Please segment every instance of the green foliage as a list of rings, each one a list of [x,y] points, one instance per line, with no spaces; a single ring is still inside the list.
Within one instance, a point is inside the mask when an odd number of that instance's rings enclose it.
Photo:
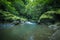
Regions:
[[[11,12],[1,11],[0,9],[0,14],[2,14],[0,18],[2,17],[3,19],[0,20],[3,20],[4,19],[4,21],[8,21],[13,20],[11,21],[17,20],[21,20],[26,21],[28,19],[21,17],[20,17],[10,13]]]
[[[59,10],[60,12],[59,7],[60,7],[59,4],[59,0],[0,0],[0,10],[2,10],[8,12],[10,12],[8,13],[16,16],[19,17],[27,18],[29,20],[33,20],[37,21],[40,20],[40,19],[45,17],[46,18],[52,18],[50,15],[48,16],[44,15],[48,12],[49,13],[47,15],[51,12],[51,14],[54,10],[55,11],[59,13],[60,13]],[[51,11],[49,12],[47,11]],[[45,16],[42,16],[43,15]]]
[[[52,17],[53,19],[52,14],[56,13],[56,11],[48,11],[46,12],[40,16],[40,19],[44,18],[48,18],[52,19]]]
[[[53,11],[53,10],[45,12],[45,13],[41,15],[38,21],[38,22],[42,22],[42,21],[46,23],[47,22],[48,23],[49,22],[53,23],[58,22],[60,22],[59,19],[60,21],[59,17],[60,19],[60,14],[59,9],[55,11]]]

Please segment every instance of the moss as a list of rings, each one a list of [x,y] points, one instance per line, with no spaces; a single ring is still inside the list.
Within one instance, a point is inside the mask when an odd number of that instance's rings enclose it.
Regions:
[[[59,9],[55,11],[58,12],[56,13],[60,14],[60,9]]]
[[[45,13],[40,16],[40,19],[44,18],[48,18],[52,19],[54,14],[60,14],[60,9],[59,9],[55,11],[53,11],[53,10],[45,12]]]
[[[15,15],[13,14],[12,13],[0,10],[0,12],[2,15],[3,17],[4,15],[4,19],[5,21],[9,20],[7,21],[11,20],[15,21],[13,20],[19,20],[17,19],[25,21],[28,19]],[[2,18],[2,20],[3,20],[3,19]]]
[[[52,14],[56,13],[56,11],[48,11],[46,12],[40,16],[40,19],[47,18],[53,19],[51,18],[53,18]]]
[[[45,13],[41,15],[38,21],[39,22],[51,22],[52,23],[59,22],[60,21],[59,17],[60,19],[60,9],[59,9],[55,11],[53,11],[53,10],[45,12]]]

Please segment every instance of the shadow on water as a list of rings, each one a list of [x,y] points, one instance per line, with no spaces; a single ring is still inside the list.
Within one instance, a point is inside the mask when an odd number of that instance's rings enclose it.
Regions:
[[[8,23],[4,24],[0,24],[0,40],[48,40],[48,38],[51,34],[51,30],[48,30],[50,29],[44,26],[38,25],[36,23],[26,22],[23,24],[16,25]]]

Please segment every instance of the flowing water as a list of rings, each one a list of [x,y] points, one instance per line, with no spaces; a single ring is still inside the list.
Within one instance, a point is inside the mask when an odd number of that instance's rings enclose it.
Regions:
[[[47,26],[43,25],[42,26],[35,23],[27,22],[26,22],[22,24],[15,25],[11,23],[8,23],[0,24],[0,40],[48,40],[50,35],[51,35],[52,31],[51,33],[51,29],[50,31],[49,28]]]

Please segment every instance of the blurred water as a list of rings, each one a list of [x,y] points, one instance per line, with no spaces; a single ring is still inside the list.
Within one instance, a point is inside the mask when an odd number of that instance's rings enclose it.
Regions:
[[[15,24],[11,23],[3,23],[5,24],[0,23],[0,29],[8,29],[12,27],[17,26]],[[18,25],[19,26],[23,26],[28,28],[29,25],[31,29],[32,28],[36,26],[36,23],[33,23],[28,21],[26,22]]]
[[[34,38],[36,33],[37,36],[38,34],[38,36],[37,40],[40,40],[39,35],[40,37],[40,32],[41,34],[44,38],[44,36],[42,34],[44,34],[44,32],[47,36],[46,32],[50,35],[48,32],[50,32],[48,30],[50,29],[48,29],[44,26],[38,25],[35,23],[30,22],[26,22],[21,24],[15,25],[11,23],[8,23],[0,24],[0,29],[6,29],[4,30],[2,30],[1,34],[3,35],[2,39],[3,37],[3,40],[8,40],[6,39],[11,40],[36,40]],[[9,30],[6,30],[7,28]],[[8,34],[9,37],[7,37]],[[11,36],[11,37],[10,38],[10,36]],[[16,37],[16,38],[15,39],[15,37]]]
[[[0,24],[0,29],[8,29],[14,26],[14,24],[8,23],[1,24],[3,23]]]
[[[32,35],[31,35],[28,40],[34,40],[34,36]]]

